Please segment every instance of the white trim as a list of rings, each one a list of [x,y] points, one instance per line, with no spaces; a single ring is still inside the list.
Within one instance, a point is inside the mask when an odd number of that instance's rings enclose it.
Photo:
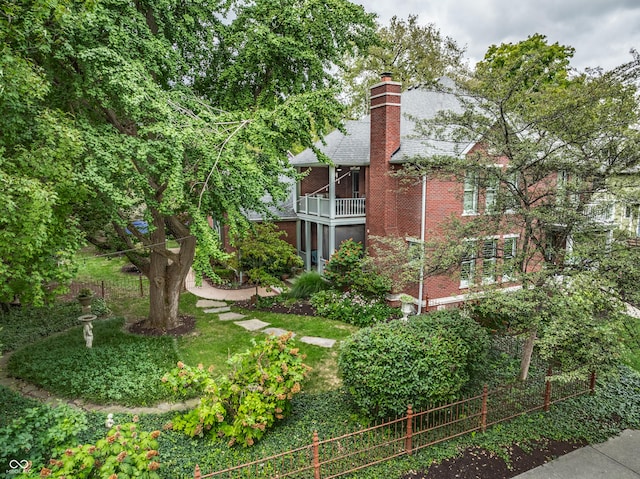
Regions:
[[[391,85],[402,86],[402,84],[401,82],[393,81],[384,81],[376,84],[369,88],[372,90],[377,87],[387,85]]]
[[[391,92],[383,92],[385,93],[378,94],[370,97],[370,101],[381,97],[388,96],[392,96],[401,97],[402,95],[401,93]]]
[[[457,303],[466,301],[466,300],[478,297],[482,297],[484,293],[480,292],[481,293],[469,293],[452,296],[441,298],[430,299],[428,302],[428,306],[430,307]],[[508,292],[517,291],[523,287],[520,285],[500,289],[500,291]]]
[[[400,108],[402,104],[398,103],[382,103],[374,106],[370,106],[370,110],[376,109],[381,107],[385,107],[392,106]]]

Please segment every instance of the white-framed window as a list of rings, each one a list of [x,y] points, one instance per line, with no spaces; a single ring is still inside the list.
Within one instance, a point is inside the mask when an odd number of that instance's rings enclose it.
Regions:
[[[468,215],[472,215],[477,214],[478,204],[478,177],[476,172],[467,172],[465,176],[464,182],[463,205],[463,214]]]
[[[496,177],[492,177],[488,179],[487,185],[485,189],[485,213],[491,214],[496,212],[496,207],[498,191],[499,183],[499,179]]]
[[[487,284],[495,282],[496,272],[497,248],[497,238],[489,238],[483,240],[482,257],[482,283]]]
[[[505,237],[503,243],[503,256],[502,279],[503,282],[507,282],[512,281],[515,277],[515,266],[516,268],[515,260],[517,252],[517,242],[518,238],[514,236],[510,237]]]
[[[517,195],[519,182],[519,174],[517,170],[507,171],[507,183],[505,186],[505,213],[513,214],[516,210],[518,206],[519,202]]]
[[[625,205],[624,208],[624,218],[627,219],[631,219],[632,217],[632,207],[629,205]]]
[[[462,259],[461,265],[460,282],[460,288],[469,288],[474,283],[476,264],[476,250],[477,244],[476,240],[465,240],[464,242],[466,250]]]

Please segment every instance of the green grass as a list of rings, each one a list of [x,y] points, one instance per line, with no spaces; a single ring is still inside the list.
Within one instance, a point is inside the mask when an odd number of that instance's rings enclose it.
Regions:
[[[250,347],[252,338],[261,338],[265,333],[247,331],[230,321],[219,321],[217,314],[208,314],[194,306],[198,298],[190,294],[184,294],[181,299],[181,312],[196,316],[196,335],[189,335],[178,339],[178,349],[181,360],[190,365],[204,364],[206,366],[213,365],[215,374],[225,374],[228,370],[227,360],[231,355],[244,351]],[[244,314],[250,319],[255,318],[268,323],[272,327],[281,328],[294,332],[297,338],[304,336],[316,336],[334,339],[338,341],[345,339],[358,328],[347,324],[320,318],[253,311],[248,311],[233,307],[233,311]],[[306,355],[305,363],[313,368],[304,386],[304,390],[318,392],[333,389],[340,383],[336,377],[338,342],[330,349],[298,342],[301,353]]]
[[[104,256],[100,253],[98,253],[92,248],[86,248],[78,253],[76,258],[78,267],[75,280],[80,281],[87,281],[106,280],[117,281],[126,275],[121,270],[123,266],[130,264],[127,258],[123,256]]]
[[[98,403],[116,403],[128,405],[149,405],[170,397],[162,387],[160,379],[165,372],[174,366],[177,360],[173,339],[168,337],[141,337],[125,333],[122,329],[123,319],[95,320],[93,331],[94,339],[92,348],[86,348],[81,326],[24,347],[14,352],[8,362],[8,372],[12,375],[38,385],[59,396],[67,398],[79,398]]]

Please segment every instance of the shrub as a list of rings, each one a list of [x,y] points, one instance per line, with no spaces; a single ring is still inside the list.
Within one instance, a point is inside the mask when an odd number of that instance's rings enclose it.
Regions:
[[[386,277],[366,271],[364,269],[364,256],[362,244],[350,239],[342,242],[339,248],[331,257],[327,264],[323,274],[332,287],[341,291],[353,291],[365,296],[374,298],[383,299],[385,295],[391,291],[391,280]]]
[[[345,385],[356,405],[363,413],[381,417],[405,413],[409,403],[417,410],[431,404],[455,399],[476,369],[474,355],[482,355],[488,346],[487,335],[479,326],[455,312],[445,312],[411,318],[407,321],[391,321],[360,330],[342,345],[339,357],[339,368]]]
[[[311,296],[311,303],[316,309],[318,315],[329,319],[343,321],[358,326],[369,326],[392,317],[397,317],[398,313],[398,309],[389,306],[383,301],[375,299],[369,299],[360,294],[353,292],[340,293],[335,291],[322,291]]]
[[[329,286],[321,274],[315,271],[309,271],[299,276],[295,281],[291,289],[287,294],[287,296],[299,299],[309,299],[314,294],[321,291],[326,290]]]
[[[44,405],[27,409],[18,417],[14,419],[6,426],[0,429],[0,464],[7,465],[12,459],[19,460],[27,460],[36,465],[43,465],[46,458],[56,453],[61,446],[76,442],[77,435],[86,428],[86,417],[83,413],[64,404],[60,405],[54,408]]]
[[[175,418],[172,425],[174,430],[180,430],[191,436],[202,436],[209,434],[229,438],[229,446],[238,443],[248,446],[253,445],[276,420],[284,418],[291,408],[290,401],[294,395],[301,391],[301,383],[310,368],[302,363],[303,358],[290,342],[291,334],[279,337],[269,336],[246,352],[232,356],[229,361],[233,370],[226,376],[214,380],[201,364],[196,369],[179,362],[177,367],[161,379],[171,391],[181,396],[200,389],[204,394],[196,408],[185,414]]]
[[[92,479],[126,477],[138,477],[146,479],[159,479],[160,475],[156,471],[160,468],[157,438],[161,431],[146,432],[137,430],[137,425],[133,423],[128,423],[110,428],[106,437],[97,441],[95,445],[89,444],[68,447],[51,459],[47,465],[38,471],[34,470],[29,474],[21,477],[36,477],[83,478]]]

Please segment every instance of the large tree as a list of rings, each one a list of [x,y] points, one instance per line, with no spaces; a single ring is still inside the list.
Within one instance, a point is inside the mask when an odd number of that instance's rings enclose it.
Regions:
[[[57,5],[31,0],[12,7],[15,18],[30,19],[37,11],[45,17],[45,34],[35,38],[26,20],[18,34],[6,40],[14,51],[40,71],[50,86],[40,101],[69,117],[82,145],[82,154],[74,158],[74,180],[86,195],[74,216],[90,240],[110,248],[122,249],[150,280],[150,309],[147,326],[165,330],[178,325],[178,298],[186,274],[193,263],[206,270],[210,257],[219,254],[216,238],[207,222],[208,215],[228,224],[233,233],[242,227],[246,210],[267,210],[262,199],[268,194],[275,202],[284,198],[288,185],[279,175],[295,175],[287,163],[287,151],[293,144],[312,145],[314,136],[338,125],[342,110],[334,95],[335,82],[329,72],[348,51],[367,47],[374,35],[373,18],[360,7],[343,0],[269,0],[205,2],[101,0],[83,5],[77,2]],[[166,239],[173,237],[181,244],[178,250],[167,247]]]
[[[384,72],[390,72],[394,80],[401,82],[404,88],[421,84],[430,84],[443,75],[450,75],[465,70],[463,58],[465,49],[461,47],[450,37],[443,35],[434,23],[420,25],[418,15],[409,15],[406,21],[394,15],[387,26],[378,26],[379,43],[370,46],[364,55],[351,56],[347,59],[345,67],[341,74],[344,87],[342,94],[349,107],[351,117],[358,117],[368,112],[370,86],[380,81],[380,75]]]
[[[69,116],[49,106],[44,100],[52,89],[42,68],[30,59],[30,55],[47,52],[45,39],[49,28],[57,28],[64,5],[56,7],[56,3],[35,2],[28,16],[19,5],[11,2],[0,2],[0,201],[4,209],[0,219],[0,303],[5,304],[18,299],[24,303],[40,304],[58,291],[73,275],[72,258],[82,241],[76,218],[72,215],[73,207],[82,199],[82,189],[74,187],[71,166],[73,160],[78,158],[81,150],[80,137]],[[30,39],[27,53],[16,43],[27,35]]]
[[[471,186],[475,183],[485,204],[481,216],[468,218],[451,226],[458,238],[476,238],[465,243],[479,249],[461,254],[482,259],[483,239],[505,232],[518,232],[518,239],[498,243],[498,263],[480,261],[480,270],[488,268],[486,277],[509,277],[522,283],[522,291],[512,295],[499,294],[487,295],[494,313],[508,311],[512,329],[526,335],[520,378],[526,378],[532,351],[536,340],[555,325],[551,307],[562,302],[549,299],[563,292],[574,295],[579,284],[590,284],[594,281],[575,281],[568,278],[575,271],[584,270],[580,261],[567,257],[566,245],[580,237],[593,241],[602,231],[602,218],[608,206],[596,200],[604,197],[609,187],[608,179],[639,164],[640,156],[639,113],[635,81],[639,72],[637,59],[614,70],[578,72],[570,68],[573,48],[548,43],[543,35],[534,35],[521,42],[490,47],[471,78],[452,93],[459,95],[464,108],[462,115],[444,111],[436,120],[423,125],[424,136],[479,143],[483,146],[474,153],[452,157],[416,158],[412,174],[449,175]],[[486,295],[489,287],[478,274],[477,285]],[[613,315],[618,309],[612,304],[609,309]]]

